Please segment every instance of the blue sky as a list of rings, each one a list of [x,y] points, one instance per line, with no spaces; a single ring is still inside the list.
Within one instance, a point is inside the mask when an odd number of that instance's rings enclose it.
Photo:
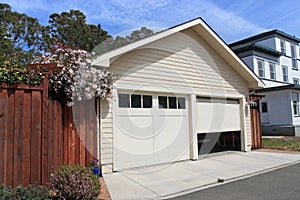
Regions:
[[[300,5],[298,0],[275,1],[273,0],[180,0],[84,0],[64,0],[60,1],[54,0],[0,0],[0,2],[10,4],[14,10],[38,18],[42,24],[47,24],[50,14],[55,12],[58,13],[72,9],[78,9],[85,13],[88,23],[99,24],[113,36],[118,35],[123,35],[144,26],[157,30],[165,29],[170,27],[198,17],[202,17],[225,41],[229,43],[269,30],[278,29],[295,36],[300,37]]]

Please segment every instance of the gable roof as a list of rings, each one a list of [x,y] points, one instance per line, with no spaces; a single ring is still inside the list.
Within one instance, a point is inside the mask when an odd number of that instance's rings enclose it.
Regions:
[[[298,43],[300,42],[300,39],[296,37],[279,30],[275,29],[270,31],[269,31],[258,34],[244,39],[238,41],[233,43],[229,44],[230,47],[232,47],[243,44],[251,42],[259,41],[260,40],[269,38],[274,36],[277,35],[295,42]]]
[[[97,58],[93,63],[94,66],[103,67],[109,67],[112,62],[119,57],[129,52],[142,46],[153,42],[184,30],[192,28],[195,32],[201,36],[205,41],[231,65],[248,83],[248,87],[252,89],[264,87],[264,83],[260,80],[254,72],[250,70],[247,66],[227,45],[204,21],[202,18],[197,18],[184,23],[170,28],[156,34],[148,37],[126,45],[110,51],[103,54],[97,57]]]

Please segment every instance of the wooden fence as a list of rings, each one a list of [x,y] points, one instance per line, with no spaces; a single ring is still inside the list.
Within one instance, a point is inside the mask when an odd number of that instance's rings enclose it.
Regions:
[[[252,149],[257,149],[262,148],[262,131],[261,126],[260,107],[260,101],[262,97],[261,95],[250,95],[250,102],[251,100],[250,109],[251,126],[252,144]]]
[[[67,164],[71,165],[78,164],[88,165],[94,158],[96,154],[97,121],[95,113],[95,101],[77,103],[73,109],[57,101],[48,99],[48,86],[46,80],[41,87],[31,87],[23,85],[16,87],[4,86],[0,86],[0,184],[10,185],[14,187],[20,184],[25,185],[38,183],[45,185],[48,183],[50,173],[61,165]]]

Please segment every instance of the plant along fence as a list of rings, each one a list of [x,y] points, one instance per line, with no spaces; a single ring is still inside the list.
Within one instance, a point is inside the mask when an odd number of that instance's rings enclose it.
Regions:
[[[14,85],[23,84],[31,86],[36,86],[41,85],[44,77],[45,77],[45,73],[41,67],[38,67],[34,69],[32,69],[25,67],[20,67],[15,65],[11,66],[9,62],[4,62],[4,63],[0,68],[0,84],[7,84]]]
[[[73,101],[76,100],[80,101],[85,100],[89,100],[95,97],[99,97],[106,98],[111,91],[112,87],[112,82],[114,78],[113,74],[108,71],[103,71],[92,66],[91,63],[91,54],[85,50],[77,49],[74,50],[62,45],[57,45],[55,50],[51,53],[47,53],[41,56],[36,58],[33,62],[33,64],[44,64],[57,63],[57,67],[62,69],[55,72],[49,76],[49,92],[50,96],[54,99],[60,99],[64,96],[66,96],[68,101],[67,105],[70,107],[74,104]]]

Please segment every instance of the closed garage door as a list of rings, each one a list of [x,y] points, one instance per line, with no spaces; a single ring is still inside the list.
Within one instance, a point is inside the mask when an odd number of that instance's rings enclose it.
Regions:
[[[142,166],[182,160],[189,158],[188,138],[188,102],[185,96],[166,94],[142,93],[136,93],[132,94],[124,92],[119,92],[116,112],[114,121],[115,125],[114,134],[115,134],[114,151],[114,170],[118,170],[122,169]]]
[[[208,98],[204,97],[197,97],[197,103],[198,121],[197,132],[200,133],[220,132],[237,131],[241,131],[240,110],[239,100],[235,99]]]

